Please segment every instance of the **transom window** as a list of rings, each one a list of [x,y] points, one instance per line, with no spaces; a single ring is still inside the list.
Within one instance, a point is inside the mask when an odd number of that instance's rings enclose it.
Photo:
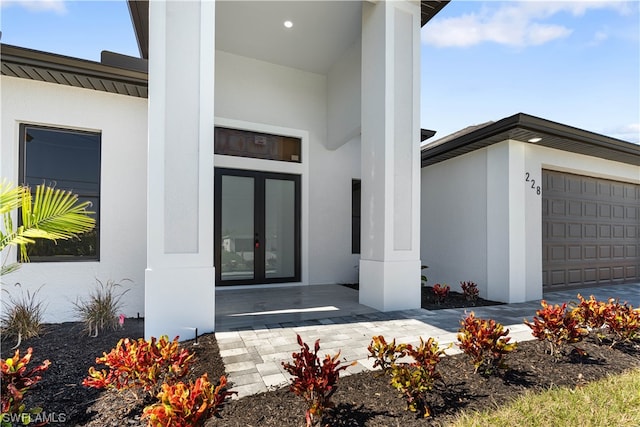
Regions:
[[[101,144],[101,134],[96,132],[88,132],[23,124],[20,127],[20,180],[22,184],[27,185],[34,191],[37,185],[43,184],[77,194],[80,201],[90,201],[92,205],[90,210],[95,212],[96,226],[94,230],[73,239],[54,242],[40,239],[34,244],[28,246],[28,255],[32,261],[99,260],[99,233]]]
[[[218,154],[281,161],[301,163],[301,139],[297,138],[242,130],[219,127],[215,127],[214,153]]]

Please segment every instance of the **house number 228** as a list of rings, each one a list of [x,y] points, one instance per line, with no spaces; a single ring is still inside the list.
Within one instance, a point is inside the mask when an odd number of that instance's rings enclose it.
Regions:
[[[526,177],[525,181],[531,183],[531,187],[530,188],[536,191],[536,194],[539,195],[541,194],[541,187],[538,185],[537,187],[535,179],[531,178],[529,172],[524,173]]]

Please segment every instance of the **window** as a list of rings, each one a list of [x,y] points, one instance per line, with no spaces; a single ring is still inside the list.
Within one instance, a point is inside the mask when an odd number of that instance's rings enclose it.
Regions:
[[[352,254],[360,254],[361,250],[360,242],[361,232],[361,181],[353,179],[352,182]]]
[[[301,138],[296,138],[227,128],[215,127],[214,152],[218,154],[272,160],[301,163]]]
[[[100,169],[101,133],[78,131],[22,124],[20,128],[20,180],[22,184],[30,186],[33,191],[37,185],[43,184],[77,194],[80,201],[88,201],[92,203],[91,211],[95,212],[96,226],[94,230],[77,238],[53,242],[40,239],[34,244],[28,246],[28,255],[32,261],[99,260]]]

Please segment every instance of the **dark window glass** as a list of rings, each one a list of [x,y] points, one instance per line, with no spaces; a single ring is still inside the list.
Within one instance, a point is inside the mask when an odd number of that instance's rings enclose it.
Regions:
[[[76,131],[29,125],[20,125],[20,175],[21,183],[29,186],[34,192],[37,185],[43,184],[77,194],[80,201],[90,201],[92,205],[90,210],[95,212],[96,226],[94,230],[77,238],[53,242],[40,239],[33,245],[28,245],[28,253],[31,261],[82,260],[99,260],[99,219],[98,214],[100,210],[100,165],[101,133]]]
[[[215,128],[214,152],[217,154],[273,160],[301,163],[301,140],[297,138],[240,130],[218,127]]]
[[[361,232],[361,180],[352,180],[352,254],[360,254],[361,250],[360,242]]]

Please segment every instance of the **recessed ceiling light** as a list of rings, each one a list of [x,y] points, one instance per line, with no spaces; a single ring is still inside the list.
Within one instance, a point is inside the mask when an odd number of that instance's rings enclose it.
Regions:
[[[293,25],[292,21],[288,20],[285,20],[283,24],[285,28],[292,28],[293,26]]]
[[[528,142],[532,143],[536,143],[541,141],[543,139],[539,137],[535,137],[528,140]]]

